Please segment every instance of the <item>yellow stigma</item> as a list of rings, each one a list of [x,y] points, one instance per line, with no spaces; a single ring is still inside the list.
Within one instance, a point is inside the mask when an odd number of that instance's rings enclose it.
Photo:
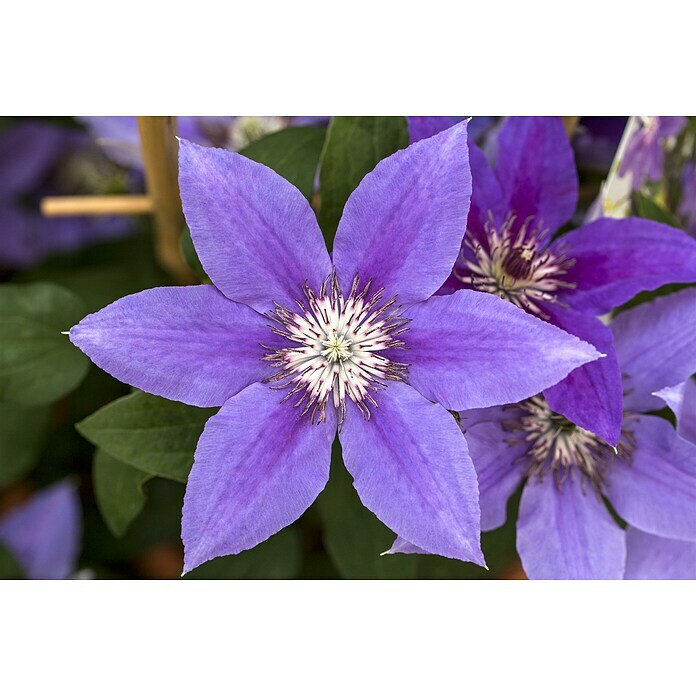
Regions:
[[[343,335],[338,335],[334,330],[327,339],[320,341],[325,349],[320,353],[331,362],[342,362],[351,355],[351,342]]]

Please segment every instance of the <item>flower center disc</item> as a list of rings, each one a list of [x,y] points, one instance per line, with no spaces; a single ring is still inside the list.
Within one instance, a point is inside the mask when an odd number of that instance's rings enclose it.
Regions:
[[[370,419],[370,406],[378,405],[371,393],[386,387],[388,381],[406,381],[408,364],[392,361],[383,355],[384,350],[405,347],[404,342],[397,337],[405,331],[408,320],[395,305],[396,297],[382,304],[383,288],[369,296],[371,281],[358,293],[359,277],[355,277],[349,296],[344,298],[334,271],[323,283],[318,294],[304,284],[304,301],[296,300],[299,311],[293,311],[276,304],[275,310],[266,316],[275,323],[270,327],[274,333],[288,340],[290,345],[278,348],[263,346],[271,350],[262,358],[279,369],[266,382],[278,382],[277,389],[290,389],[284,400],[299,393],[295,407],[303,406],[302,415],[311,411],[312,422],[322,423],[326,417],[326,405],[331,397],[338,412],[339,427],[345,418],[347,397],[356,404],[366,420]]]

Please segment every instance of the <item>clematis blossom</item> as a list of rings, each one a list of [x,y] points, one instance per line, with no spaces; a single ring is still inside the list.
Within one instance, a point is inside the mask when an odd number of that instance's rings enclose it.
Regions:
[[[198,406],[222,406],[207,423],[196,451],[184,501],[182,527],[186,572],[211,558],[250,549],[298,518],[327,484],[332,444],[338,428],[345,464],[363,503],[402,537],[442,555],[482,564],[476,475],[463,436],[447,409],[488,406],[537,392],[599,354],[594,348],[494,297],[471,292],[433,296],[447,276],[458,253],[469,204],[471,187],[465,123],[383,159],[347,200],[330,257],[310,205],[295,187],[266,167],[235,153],[180,142],[180,186],[186,219],[203,266],[215,285],[160,288],[125,297],[72,327],[69,338],[112,376],[146,391]]]
[[[543,393],[550,408],[615,447],[620,440],[623,406],[621,377],[611,332],[598,318],[630,300],[640,291],[655,289],[667,283],[696,282],[696,242],[682,231],[647,219],[599,219],[560,236],[553,235],[572,218],[578,200],[578,181],[573,154],[560,118],[519,118],[508,118],[498,135],[497,167],[493,170],[477,146],[470,145],[473,188],[471,207],[462,251],[441,293],[466,288],[494,294],[596,346],[607,357],[574,370],[569,377]]]
[[[9,548],[25,572],[27,579],[44,579],[59,580],[68,578],[75,571],[80,548],[81,520],[79,497],[75,486],[67,481],[62,481],[36,493],[25,503],[11,512],[0,521],[0,541]]]
[[[651,414],[663,405],[655,394],[661,384],[675,382],[696,372],[696,290],[687,290],[622,313],[612,325],[624,381],[626,404],[620,441],[615,449],[553,411],[541,395],[507,407],[460,412],[461,422],[478,475],[483,530],[493,529],[505,523],[507,499],[523,484],[517,524],[517,548],[527,575],[533,579],[622,579],[626,568],[634,575],[639,560],[625,561],[635,545],[641,545],[641,573],[646,573],[647,535],[675,540],[654,556],[653,577],[670,570],[660,568],[664,555],[676,555],[678,548],[696,541],[696,445],[680,437],[668,421]],[[605,503],[606,498],[631,528],[628,534],[614,521]],[[418,552],[403,540],[397,539],[392,552]],[[659,547],[660,539],[651,542]]]

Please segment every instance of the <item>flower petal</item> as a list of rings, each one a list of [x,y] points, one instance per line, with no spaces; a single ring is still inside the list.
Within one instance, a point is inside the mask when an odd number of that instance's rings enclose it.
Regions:
[[[0,538],[13,552],[29,579],[65,579],[75,571],[79,553],[81,530],[81,521],[79,497],[75,486],[68,482],[59,482],[37,493],[26,503],[12,512],[0,522]]]
[[[589,486],[584,493],[579,482],[567,479],[559,491],[551,475],[540,481],[536,479],[528,481],[521,498],[517,530],[517,547],[525,572],[530,579],[622,579],[625,565],[625,534],[612,519],[603,502]]]
[[[331,271],[331,262],[312,209],[298,189],[267,167],[235,153],[224,150],[202,147],[181,139],[179,154],[179,180],[184,211],[198,255],[209,277],[229,299],[246,304],[262,312],[272,309],[274,301],[291,308],[301,296],[304,281],[316,290]]]
[[[576,208],[578,196],[578,181],[573,152],[561,119],[557,117],[512,117],[505,122],[498,136],[497,175],[507,199],[508,209],[516,214],[519,225],[532,216],[546,228],[555,231],[570,219]]]
[[[636,529],[629,527],[626,533],[627,549],[625,579],[634,580],[696,580],[696,543],[692,542],[665,538],[648,534]]]
[[[448,116],[407,116],[410,140],[411,144],[431,137],[453,126],[461,119],[456,117]]]
[[[508,211],[499,182],[482,151],[475,144],[469,143],[469,152],[472,180],[472,190],[471,205],[468,218],[467,227],[482,243],[486,237],[484,227],[487,221],[492,218],[494,224],[498,227],[503,223]]]
[[[431,553],[484,565],[484,561],[480,546],[480,515],[476,474],[468,453],[466,442],[454,419],[440,406],[428,402],[408,385],[393,382],[375,396],[379,405],[368,422],[364,420],[356,407],[349,400],[347,417],[339,434],[345,465],[354,478],[354,485],[364,505],[397,534],[412,544]]]
[[[212,286],[203,286],[155,288],[122,298],[96,313],[88,316],[70,330],[70,340],[91,358],[95,364],[121,381],[153,394],[197,406],[218,406],[245,387],[270,375],[272,370],[261,359],[264,352],[260,344],[272,336],[266,319],[248,307],[228,300]]]
[[[207,423],[198,444],[193,467],[189,477],[183,506],[182,537],[185,548],[184,572],[188,572],[202,563],[217,556],[235,554],[253,547],[293,522],[311,505],[328,481],[331,450],[336,430],[335,409],[326,409],[327,420],[318,426],[287,402],[281,403],[282,394],[265,385],[253,384],[231,399]]]
[[[631,464],[616,463],[611,473],[608,496],[618,514],[630,524],[648,533],[675,538],[696,541],[696,446],[678,436],[671,424],[660,418],[649,416],[640,416],[627,422],[626,426],[632,431],[636,441]]]
[[[668,387],[655,393],[655,395],[663,399],[674,413],[677,420],[677,431],[680,436],[696,445],[696,381],[690,379],[682,383],[673,387]]]
[[[616,350],[621,371],[626,375],[625,380],[626,391],[625,404],[627,409],[644,411],[658,410],[664,406],[659,399],[651,395],[661,389],[680,383],[696,372],[696,289],[688,289],[659,298],[622,313],[612,322]]]
[[[595,317],[570,310],[551,307],[547,309],[553,324],[583,339],[601,351],[606,357],[578,368],[571,372],[569,376],[554,386],[543,391],[550,408],[585,429],[594,433],[613,446],[618,443],[623,415],[623,389],[620,369],[614,348],[611,330]]]
[[[510,436],[503,431],[499,422],[482,422],[466,430],[465,435],[478,478],[481,512],[481,527],[484,532],[504,525],[508,500],[520,484],[525,472],[517,460],[528,450],[528,444],[511,446],[507,441]]]
[[[575,261],[563,279],[576,286],[559,294],[560,299],[574,308],[597,315],[601,315],[626,302],[642,291],[655,289],[669,283],[687,283],[696,281],[696,241],[682,231],[654,221],[636,218],[616,219],[603,218],[590,223],[561,237],[557,243],[567,249],[567,256]]]
[[[465,230],[471,192],[471,178],[468,160],[466,123],[461,123],[431,138],[426,139],[397,152],[379,163],[371,173],[367,174],[347,201],[335,236],[333,257],[343,289],[349,289],[356,273],[364,282],[373,279],[376,288],[385,288],[385,297],[398,296],[400,303],[407,304],[427,299],[440,287],[449,275],[457,257]]]
[[[403,339],[409,350],[405,352],[396,350],[389,354],[395,359],[409,362],[409,383],[429,399],[440,403],[450,410],[462,410],[515,402],[534,395],[564,378],[573,369],[600,356],[593,347],[493,295],[461,289],[452,295],[435,296],[410,308],[406,315],[411,319]]]

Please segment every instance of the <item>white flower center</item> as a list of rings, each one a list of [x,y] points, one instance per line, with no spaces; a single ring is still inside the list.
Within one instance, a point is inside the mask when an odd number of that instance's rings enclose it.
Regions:
[[[408,320],[400,314],[400,307],[395,307],[396,297],[381,305],[382,288],[368,298],[371,281],[358,293],[359,280],[356,275],[348,298],[343,297],[335,272],[322,285],[318,294],[305,284],[303,289],[306,302],[296,301],[300,311],[292,311],[279,305],[267,316],[276,324],[271,327],[274,333],[288,340],[291,345],[280,348],[265,347],[272,351],[262,358],[280,369],[266,381],[281,382],[277,388],[291,388],[285,399],[299,393],[295,407],[304,406],[302,414],[311,413],[312,422],[322,423],[325,419],[325,408],[331,397],[341,425],[345,417],[345,398],[350,398],[358,407],[366,420],[370,418],[370,405],[377,405],[371,393],[386,387],[386,381],[405,381],[408,365],[388,359],[381,353],[388,349],[406,347],[397,337],[405,331]]]
[[[478,241],[469,230],[465,237],[465,247],[453,272],[460,281],[476,290],[493,294],[543,318],[548,318],[541,307],[542,302],[556,302],[556,293],[559,289],[575,287],[561,278],[573,264],[573,260],[568,259],[565,253],[555,254],[546,249],[548,233],[538,230],[529,231],[529,219],[517,231],[513,232],[514,215],[510,215],[498,230],[490,219],[485,226],[485,242]]]
[[[588,481],[599,494],[607,484],[607,477],[615,461],[630,463],[635,446],[635,440],[632,432],[624,427],[621,434],[621,439],[616,449],[607,444],[594,434],[576,425],[561,415],[551,410],[542,396],[536,396],[509,408],[516,413],[503,423],[503,428],[512,434],[508,442],[513,446],[527,444],[529,449],[516,461],[526,464],[528,477],[536,476],[540,480],[549,472],[560,489],[566,479],[579,475],[583,491]]]
[[[274,116],[239,116],[232,121],[229,127],[227,135],[227,148],[237,151],[266,135],[276,132],[282,129],[287,125],[287,121],[284,117]]]

